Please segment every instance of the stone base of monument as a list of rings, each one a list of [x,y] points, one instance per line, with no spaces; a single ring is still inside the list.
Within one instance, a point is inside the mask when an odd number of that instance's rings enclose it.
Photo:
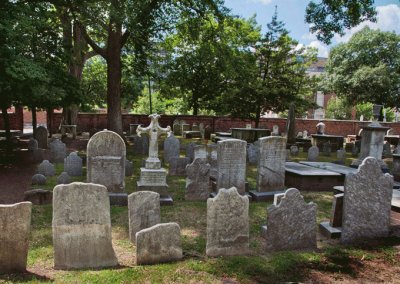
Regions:
[[[126,193],[111,193],[110,191],[109,195],[110,205],[123,206],[127,206],[128,204],[128,194]]]
[[[275,194],[281,194],[285,192],[283,191],[263,192],[260,192],[253,190],[249,192],[249,193],[252,198],[253,201],[257,201],[260,202],[265,201],[269,201],[274,200]]]
[[[320,223],[319,226],[321,232],[325,237],[334,239],[339,238],[340,238],[341,234],[341,228],[339,227],[333,227],[331,226],[329,221],[325,221]]]

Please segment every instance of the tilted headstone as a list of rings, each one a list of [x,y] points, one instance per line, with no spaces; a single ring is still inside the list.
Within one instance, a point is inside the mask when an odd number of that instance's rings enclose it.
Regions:
[[[131,242],[135,242],[136,238],[136,233],[143,229],[151,227],[161,222],[160,213],[160,196],[158,193],[150,191],[140,191],[132,193],[128,197],[129,221],[129,235]]]
[[[311,146],[308,150],[308,155],[307,160],[310,161],[317,161],[319,156],[319,148],[316,146]]]
[[[186,166],[186,184],[185,199],[193,201],[200,201],[207,200],[210,194],[210,170],[211,166],[204,159],[196,158],[193,163]]]
[[[164,144],[164,161],[167,163],[169,163],[170,159],[174,157],[179,157],[180,155],[180,141],[173,135],[171,135],[165,139]]]
[[[58,139],[57,139],[50,143],[50,149],[52,161],[54,163],[63,163],[66,155],[66,145]]]
[[[393,177],[388,174],[383,174],[378,160],[372,157],[367,157],[360,166],[357,173],[353,174],[351,173],[346,176],[344,188],[343,221],[342,227],[341,242],[346,243],[351,243],[360,240],[383,237],[388,236],[389,232],[392,193],[393,189]]]
[[[194,160],[197,159],[202,159],[206,161],[207,159],[207,150],[206,145],[197,145],[195,146],[194,147]]]
[[[124,192],[125,184],[125,169],[126,149],[124,140],[115,132],[104,130],[97,133],[91,137],[87,145],[87,182],[91,183],[100,184],[106,186],[109,192]]]
[[[48,160],[44,160],[41,164],[38,165],[37,173],[45,176],[47,177],[56,175],[55,174],[55,169],[54,165],[49,162]]]
[[[20,203],[5,205],[0,205],[0,274],[6,273],[25,272],[26,270],[29,243],[31,220],[31,216],[32,202],[22,202]]]
[[[126,159],[125,162],[125,176],[132,176],[133,174],[133,163],[130,161]]]
[[[330,222],[330,226],[335,227],[340,227],[342,226],[343,212],[343,204],[344,194],[342,193],[334,195],[333,203],[332,204],[332,208]]]
[[[217,147],[218,170],[217,191],[221,188],[227,188],[236,187],[240,195],[241,194],[245,194],[246,162],[246,150],[247,142],[242,140],[234,139],[226,139],[218,142]]]
[[[260,153],[259,146],[256,145],[256,143],[249,143],[247,149],[247,157],[249,164],[253,165],[257,165],[259,158]]]
[[[80,158],[76,152],[71,152],[64,160],[64,171],[68,173],[69,176],[82,176],[82,158]]]
[[[143,135],[139,136],[134,136],[133,139],[133,153],[136,154],[140,155],[144,155],[148,154],[149,148],[149,143],[148,136],[146,135]]]
[[[158,224],[146,229],[139,231],[136,235],[136,261],[137,265],[162,263],[176,261],[182,259],[183,255],[182,251],[180,227],[177,223],[166,223],[162,224]]]
[[[259,139],[260,147],[260,155],[257,170],[258,170],[257,185],[257,191],[262,192],[280,191],[284,189],[285,179],[285,172],[286,150],[286,139],[282,137],[274,136],[264,137]]]
[[[27,146],[29,151],[33,151],[38,149],[38,141],[36,139],[32,138],[30,138],[28,142],[28,146]]]
[[[299,152],[299,150],[298,146],[294,145],[293,144],[290,148],[290,152],[291,156],[298,156]]]
[[[57,180],[57,184],[67,184],[71,183],[71,179],[69,175],[67,174],[69,173],[63,172],[59,175],[61,176],[58,176]]]
[[[46,184],[47,180],[46,176],[45,176],[41,174],[34,174],[36,175],[32,176],[32,185],[42,185]]]
[[[186,158],[187,156],[190,160],[191,163],[194,159],[194,147],[198,144],[196,144],[192,142],[186,145]]]
[[[265,234],[266,244],[266,251],[271,252],[285,250],[308,249],[315,249],[317,245],[316,234],[316,222],[317,206],[312,202],[306,203],[298,190],[294,188],[286,190],[285,194],[280,200],[279,205],[272,205],[267,210],[267,226]]]
[[[219,256],[240,255],[247,254],[249,250],[249,200],[247,196],[241,196],[235,187],[229,189],[221,188],[216,196],[217,197],[207,199],[207,232],[206,255],[214,257]]]
[[[34,137],[37,141],[38,143],[38,147],[42,149],[47,149],[48,147],[48,132],[47,128],[43,127],[44,126],[40,126],[36,128],[34,132]]]
[[[119,265],[112,246],[110,208],[108,193],[106,187],[98,184],[82,183],[72,183],[68,185],[57,185],[53,191],[53,219],[52,223],[53,235],[54,257],[54,265],[56,269],[68,269],[97,268],[114,266]]]
[[[187,157],[175,157],[170,159],[169,168],[168,174],[171,176],[184,176],[186,175],[186,171],[185,170],[187,165],[190,164],[190,159]]]

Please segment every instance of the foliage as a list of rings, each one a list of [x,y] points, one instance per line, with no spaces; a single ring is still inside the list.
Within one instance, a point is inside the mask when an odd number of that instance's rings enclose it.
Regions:
[[[347,101],[342,98],[336,97],[332,97],[328,102],[325,114],[326,118],[332,119],[345,120],[351,119],[351,113],[352,109],[351,105],[349,105]]]
[[[368,120],[373,119],[373,103],[360,103],[355,106],[356,110],[356,113],[358,120],[362,114],[364,118],[364,120]],[[387,107],[383,109],[383,113],[387,112],[386,113],[386,121],[389,122],[393,122],[395,119],[395,110],[394,112],[393,108]]]

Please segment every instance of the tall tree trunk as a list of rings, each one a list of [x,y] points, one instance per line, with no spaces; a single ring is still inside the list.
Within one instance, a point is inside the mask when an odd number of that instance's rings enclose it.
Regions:
[[[31,108],[32,118],[32,125],[33,131],[35,131],[37,127],[37,121],[36,106],[32,106]]]
[[[47,127],[49,135],[49,137],[52,137],[53,123],[53,109],[51,108],[47,108]]]
[[[7,111],[8,107],[3,105],[1,108],[2,114],[4,125],[6,141],[8,142],[12,141],[11,140],[10,123],[8,113]]]

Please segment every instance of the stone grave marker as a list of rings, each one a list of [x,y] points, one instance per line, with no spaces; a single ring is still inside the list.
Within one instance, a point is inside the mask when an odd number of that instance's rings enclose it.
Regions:
[[[203,139],[204,141],[205,137],[205,128],[204,123],[200,123],[199,125],[199,129],[201,137],[201,139]]]
[[[192,127],[192,131],[200,131],[199,127],[197,123],[193,123]]]
[[[383,145],[382,156],[384,158],[388,158],[392,157],[391,147],[390,142],[389,144],[386,140]]]
[[[235,187],[229,189],[221,188],[216,196],[217,197],[207,199],[207,232],[206,255],[214,257],[221,256],[242,255],[249,253],[249,200],[247,196],[241,196]]]
[[[55,169],[54,165],[49,162],[48,160],[44,160],[40,165],[39,163],[37,173],[40,174],[41,174],[47,177],[54,176],[55,174]]]
[[[180,155],[180,141],[173,135],[171,135],[165,139],[164,144],[164,161],[167,163],[169,163],[170,159],[174,157],[179,157]]]
[[[393,160],[392,173],[396,181],[400,181],[400,154],[393,154]]]
[[[322,152],[324,156],[330,156],[331,154],[331,143],[329,142],[327,142],[323,144],[322,147]]]
[[[207,125],[206,125],[204,129],[204,139],[208,140],[211,139],[212,130],[211,126]]]
[[[135,135],[137,136],[133,136],[133,153],[137,155],[144,155],[148,154],[149,148],[149,142],[148,137],[147,135],[143,135],[139,136]]]
[[[24,192],[24,201],[28,201],[32,203],[34,205],[39,205],[52,204],[52,191],[48,190],[40,189],[33,189]]]
[[[279,126],[277,125],[273,125],[273,129],[271,133],[271,136],[278,136],[280,135],[279,130]]]
[[[30,138],[28,142],[28,146],[27,147],[29,151],[33,151],[38,149],[38,141],[36,139],[32,138]]]
[[[52,223],[53,235],[54,257],[54,265],[56,269],[72,269],[95,268],[110,267],[118,265],[117,259],[112,246],[110,211],[110,206],[107,188],[103,185],[87,183],[79,183],[75,182],[67,185],[57,185],[53,191],[53,219]]]
[[[206,145],[197,145],[195,146],[194,147],[194,160],[197,159],[202,159],[206,161],[207,161],[207,150]]]
[[[311,146],[308,151],[308,155],[307,160],[310,161],[316,161],[318,160],[319,152],[319,148],[316,146]]]
[[[80,158],[76,152],[71,152],[64,160],[64,171],[68,173],[69,176],[82,176],[82,158]]]
[[[187,156],[190,160],[191,163],[194,159],[194,147],[198,144],[191,142],[186,145],[186,158]]]
[[[42,126],[38,126],[34,132],[34,138],[37,140],[38,144],[38,148],[45,149],[49,148],[48,147],[48,129]]]
[[[130,161],[126,159],[125,162],[125,175],[126,177],[134,175],[133,174],[133,163]]]
[[[173,132],[174,136],[180,136],[182,135],[181,130],[181,125],[179,120],[177,119],[175,119],[173,123]]]
[[[54,163],[63,163],[66,155],[66,145],[58,139],[56,139],[50,143],[50,149],[52,161]]]
[[[140,231],[136,235],[136,259],[137,265],[162,263],[176,261],[182,259],[183,255],[182,251],[180,227],[177,223],[164,223],[162,224],[158,224]]]
[[[185,199],[193,201],[202,201],[207,200],[210,194],[210,170],[211,166],[204,159],[196,158],[193,163],[186,166],[186,186]]]
[[[190,159],[187,157],[175,157],[170,159],[169,168],[168,174],[171,176],[184,176],[186,175],[186,171],[185,170],[187,165],[190,164]]]
[[[270,206],[267,210],[267,226],[263,228],[263,234],[266,240],[266,252],[272,252],[286,250],[311,249],[316,249],[317,245],[316,234],[316,222],[317,206],[312,202],[306,203],[298,190],[294,188],[291,188],[286,191],[284,196],[280,198],[279,204]]]
[[[210,165],[211,166],[210,171],[210,177],[214,179],[215,181],[218,177],[217,162],[217,144],[213,143],[211,144],[207,144],[208,158],[208,162]]]
[[[45,177],[43,174],[36,174],[32,176],[32,183],[30,184],[35,185],[45,185],[47,181],[46,175]]]
[[[343,222],[342,227],[341,242],[346,243],[356,242],[360,240],[383,237],[387,237],[389,233],[390,219],[391,203],[393,187],[393,177],[388,174],[383,174],[381,170],[381,166],[378,160],[372,157],[367,157],[360,166],[358,172],[354,174],[350,173],[346,177],[344,189],[343,214]]]
[[[298,156],[299,152],[299,150],[298,146],[294,145],[293,144],[290,148],[290,155],[294,157],[297,156]]]
[[[58,176],[57,180],[57,184],[67,184],[71,183],[71,179],[69,175],[67,174],[69,173],[63,172],[59,175],[61,176]]]
[[[25,272],[26,270],[29,243],[31,220],[31,216],[32,202],[22,202],[20,203],[5,205],[0,205],[0,274],[7,273]]]
[[[337,150],[337,163],[344,165],[345,164],[346,154],[345,150],[341,149]]]
[[[125,142],[117,133],[106,130],[98,132],[91,137],[87,145],[87,182],[91,183],[100,184],[106,186],[108,191],[116,193],[120,192],[124,192],[125,184],[125,165],[126,153]]]
[[[136,233],[143,229],[151,227],[161,222],[160,213],[160,196],[158,193],[150,191],[140,191],[132,193],[128,197],[129,221],[129,235],[131,242],[135,242],[136,238]]]
[[[344,195],[345,194],[341,193],[339,194],[335,194],[333,199],[331,212],[331,216],[330,221],[324,221],[320,223],[320,228],[322,232],[326,237],[331,238],[339,238],[341,234],[342,221],[343,217],[343,201]]]
[[[247,149],[247,157],[249,164],[253,165],[257,165],[258,163],[260,153],[260,149],[258,145],[259,145],[258,141],[254,143],[249,143]]]
[[[224,188],[236,187],[237,191],[241,194],[245,194],[246,163],[246,150],[247,142],[242,140],[234,139],[227,139],[222,141],[218,141],[217,146],[217,157],[218,161],[217,166],[218,171],[217,190]]]

